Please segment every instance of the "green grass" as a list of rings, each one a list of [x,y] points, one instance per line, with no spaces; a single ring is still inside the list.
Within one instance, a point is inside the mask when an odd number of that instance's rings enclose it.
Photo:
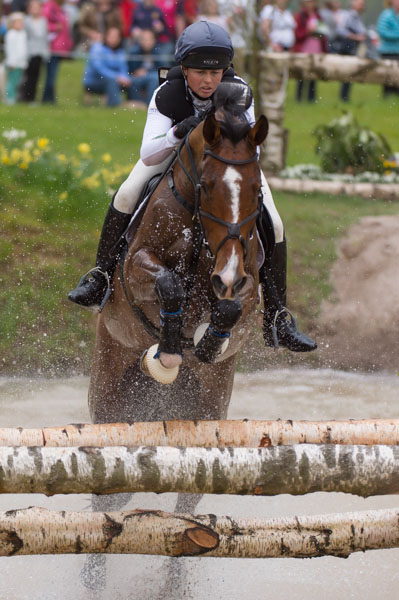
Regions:
[[[0,329],[1,372],[88,372],[94,336],[95,318],[88,312],[69,303],[66,298],[67,293],[77,282],[81,274],[93,265],[99,232],[109,198],[108,194],[80,189],[62,203],[59,198],[60,190],[44,178],[27,182],[27,174],[21,172],[17,178],[1,165],[0,172]],[[306,328],[313,324],[322,300],[330,293],[329,271],[335,256],[336,243],[351,225],[364,215],[397,214],[397,204],[346,197],[276,193],[275,200],[285,224],[289,245],[289,304],[299,316],[301,325]],[[0,105],[1,129],[25,129],[29,138],[49,137],[56,152],[76,156],[78,143],[86,142],[91,145],[93,158],[98,159],[108,151],[116,162],[125,166],[137,159],[146,113],[123,108],[83,107],[80,81],[83,63],[77,61],[62,63],[58,84],[59,104],[54,107],[16,105],[12,107]],[[286,124],[290,129],[289,163],[316,162],[311,134],[313,128],[337,115],[345,107],[337,101],[338,86],[334,84],[320,84],[321,101],[314,105],[296,104],[293,99],[294,82],[290,82],[286,110]],[[397,107],[380,99],[378,87],[355,85],[353,91],[353,108],[359,120],[385,134],[393,147],[399,149],[399,130],[396,126]]]

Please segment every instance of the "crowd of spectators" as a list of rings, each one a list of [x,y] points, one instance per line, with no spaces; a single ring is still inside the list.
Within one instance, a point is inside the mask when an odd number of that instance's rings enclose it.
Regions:
[[[87,62],[83,77],[83,87],[87,93],[105,95],[110,106],[119,105],[122,100],[122,93],[126,92],[127,101],[146,106],[158,82],[158,67],[172,66],[175,41],[185,27],[196,20],[203,19],[216,23],[230,32],[235,50],[234,66],[239,74],[244,73],[246,49],[250,46],[255,24],[258,23],[258,41],[261,47],[271,52],[333,53],[374,58],[378,56],[399,60],[399,0],[386,0],[379,17],[375,33],[369,30],[362,19],[366,0],[348,0],[345,5],[339,0],[299,0],[299,9],[292,13],[289,0],[266,0],[259,13],[254,12],[254,2],[243,0],[3,0],[1,20],[4,60],[2,67],[5,74],[5,101],[10,104],[20,101],[33,102],[37,99],[37,86],[41,69],[46,68],[42,102],[54,103],[56,99],[56,79],[62,59],[66,57],[86,55]],[[298,81],[297,100],[315,101],[316,97],[316,82]],[[349,101],[350,83],[341,86],[341,100]],[[384,94],[398,93],[398,89],[384,86]]]

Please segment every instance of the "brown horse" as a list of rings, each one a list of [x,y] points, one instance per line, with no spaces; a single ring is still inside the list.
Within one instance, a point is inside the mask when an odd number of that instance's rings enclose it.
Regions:
[[[133,240],[122,258],[115,277],[113,294],[99,317],[89,393],[89,404],[93,422],[134,421],[172,419],[225,419],[231,394],[237,354],[249,334],[258,298],[258,281],[256,219],[259,210],[261,181],[257,148],[266,138],[268,127],[266,118],[262,115],[253,127],[240,118],[235,95],[222,93],[215,100],[215,112],[211,114],[187,136],[171,169],[161,180],[151,198]],[[163,373],[179,372],[171,384],[160,383],[148,375],[156,362]],[[143,352],[158,342],[158,353],[151,349],[148,363],[142,360]],[[196,348],[192,341],[197,328],[204,323],[205,335],[196,334]]]
[[[267,135],[268,123],[262,115],[253,127],[239,118],[234,94],[230,90],[215,99],[216,112],[208,117],[186,138],[173,165],[154,191],[133,240],[120,259],[112,296],[98,318],[96,342],[89,393],[89,406],[93,422],[128,422],[173,419],[218,419],[226,417],[232,389],[237,354],[248,336],[257,304],[258,282],[256,219],[262,199],[260,195],[261,181],[257,149]],[[85,586],[97,589],[105,587],[105,555],[90,555],[80,575]],[[176,583],[182,579],[181,565],[172,560],[168,565],[165,588],[160,597],[180,597]],[[130,499],[129,493],[110,496],[93,496],[93,510],[118,510]],[[176,508],[177,512],[192,512],[201,496],[179,494]],[[155,363],[164,374],[179,371],[173,384],[160,383],[148,375]],[[147,352],[145,361],[142,354],[157,342],[159,358],[154,358],[154,350]]]

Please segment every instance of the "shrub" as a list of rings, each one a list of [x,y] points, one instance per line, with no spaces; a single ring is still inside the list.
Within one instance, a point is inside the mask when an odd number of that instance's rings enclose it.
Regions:
[[[329,173],[359,173],[367,171],[380,173],[384,171],[384,162],[392,153],[387,140],[380,134],[374,132],[366,127],[362,127],[351,113],[346,113],[342,116],[335,119],[326,125],[318,125],[313,134],[317,139],[316,152],[320,156],[322,170]]]

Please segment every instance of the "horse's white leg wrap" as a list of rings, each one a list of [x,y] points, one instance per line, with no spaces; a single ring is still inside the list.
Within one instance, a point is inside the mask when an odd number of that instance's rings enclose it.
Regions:
[[[261,170],[261,176],[263,199],[263,203],[267,210],[269,214],[272,221],[274,230],[276,244],[284,240],[284,227],[280,216],[275,206],[271,192],[265,176]]]
[[[135,208],[141,193],[145,185],[154,174],[161,173],[171,159],[169,156],[166,160],[157,165],[147,166],[139,159],[126,180],[121,185],[114,198],[113,205],[118,211],[129,214],[133,214]]]

